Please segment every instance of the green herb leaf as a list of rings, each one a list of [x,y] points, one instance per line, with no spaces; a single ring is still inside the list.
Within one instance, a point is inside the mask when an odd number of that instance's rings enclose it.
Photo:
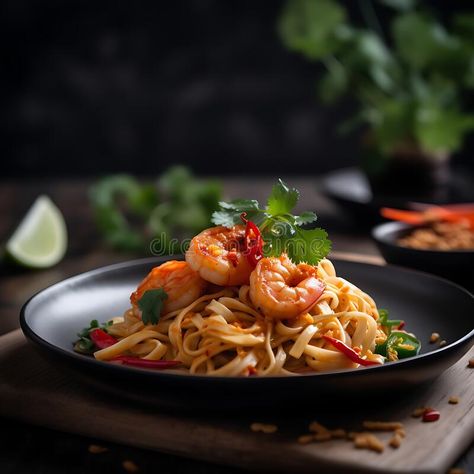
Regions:
[[[336,2],[332,0],[294,0],[286,3],[278,25],[278,29],[283,42],[289,50],[295,51],[303,54],[308,58],[313,60],[325,57],[334,52],[338,45],[336,33],[339,26],[343,25],[346,17],[346,10]]]
[[[216,225],[221,225],[229,228],[235,225],[243,223],[241,216],[242,212],[246,214],[246,218],[258,224],[263,222],[267,215],[263,210],[259,209],[259,204],[257,200],[239,199],[228,202],[219,202],[220,209],[222,210],[216,211],[212,214],[212,222]]]
[[[299,192],[294,188],[289,188],[280,178],[277,184],[273,185],[272,191],[268,199],[266,210],[270,215],[287,214],[291,212],[298,202],[299,196]]]
[[[168,299],[168,295],[163,288],[146,290],[138,302],[138,306],[142,313],[142,320],[145,325],[150,324],[157,324],[160,318],[161,313],[163,308],[164,301]]]
[[[300,226],[304,225],[309,224],[316,221],[317,220],[317,216],[314,212],[308,211],[306,211],[297,216],[295,216],[295,221],[296,225]]]
[[[265,210],[259,208],[258,202],[253,200],[240,200],[220,203],[221,210],[217,211],[213,214],[213,222],[217,225],[231,226],[241,222],[241,213],[246,212],[248,219],[260,227],[260,231],[265,242],[263,251],[265,256],[279,256],[285,251],[295,263],[306,262],[315,265],[328,254],[331,248],[331,242],[327,237],[327,233],[322,229],[304,229],[300,226],[314,222],[318,218],[314,212],[308,211],[295,216],[290,213],[298,202],[299,192],[294,188],[289,187],[280,179],[273,187]]]

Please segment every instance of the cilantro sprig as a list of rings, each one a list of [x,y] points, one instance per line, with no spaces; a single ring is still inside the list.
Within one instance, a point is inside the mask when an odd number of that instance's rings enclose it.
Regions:
[[[156,289],[151,289],[144,292],[142,296],[138,302],[138,306],[142,313],[142,320],[145,325],[150,324],[157,324],[160,318],[164,303],[165,300],[168,299],[168,295],[163,288],[158,288]]]
[[[316,214],[310,211],[304,212],[299,215],[293,215],[292,212],[299,200],[299,193],[297,189],[288,187],[280,178],[278,183],[274,185],[265,207],[261,208],[259,202],[255,200],[240,199],[229,202],[219,202],[220,210],[213,213],[212,222],[216,225],[221,225],[227,227],[242,223],[241,214],[246,212],[246,218],[258,225],[265,242],[264,251],[264,256],[279,256],[283,251],[296,263],[305,262],[315,265],[331,251],[331,242],[328,238],[326,231],[322,228],[306,229],[301,226],[311,224],[317,220]]]

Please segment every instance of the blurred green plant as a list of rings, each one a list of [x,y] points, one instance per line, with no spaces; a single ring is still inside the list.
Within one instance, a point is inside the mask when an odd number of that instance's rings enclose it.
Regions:
[[[386,37],[377,19],[375,6],[371,0],[359,0],[359,5],[366,27],[355,27],[341,1],[333,0],[287,0],[278,23],[279,34],[287,49],[301,54],[311,61],[319,61],[325,66],[325,72],[318,85],[319,96],[325,103],[332,103],[348,93],[360,103],[360,110],[350,121],[343,124],[342,129],[347,130],[362,124],[368,125],[371,143],[383,154],[389,154],[399,147],[413,146],[434,157],[443,156],[459,149],[466,134],[474,128],[474,116],[463,109],[463,94],[474,87],[474,13],[458,13],[453,16],[448,28],[439,21],[433,13],[425,9],[415,0],[378,0],[379,4],[392,9],[389,33]]]
[[[136,252],[148,250],[152,240],[166,255],[179,251],[179,242],[210,226],[212,213],[217,209],[222,196],[221,185],[215,180],[197,180],[186,167],[178,166],[169,169],[160,176],[155,184],[142,183],[130,175],[122,174],[105,177],[92,186],[89,194],[97,225],[103,236],[106,243],[116,250]]]

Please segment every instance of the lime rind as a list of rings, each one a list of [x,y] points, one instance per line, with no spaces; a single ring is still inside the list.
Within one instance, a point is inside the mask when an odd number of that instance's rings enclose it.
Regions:
[[[47,268],[56,264],[64,257],[67,247],[67,230],[63,216],[61,212],[48,196],[43,195],[38,197],[8,241],[5,248],[7,256],[18,264],[32,268]]]

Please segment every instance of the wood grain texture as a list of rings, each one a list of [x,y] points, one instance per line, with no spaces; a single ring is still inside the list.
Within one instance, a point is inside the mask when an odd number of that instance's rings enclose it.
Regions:
[[[134,405],[92,390],[78,381],[68,372],[64,372],[42,359],[18,330],[0,337],[0,414],[54,429],[88,436],[113,442],[165,452],[187,457],[248,468],[290,472],[304,471],[341,472],[443,474],[474,438],[474,369],[467,369],[467,359],[473,356],[473,351],[448,370],[431,386],[420,390],[401,402],[381,411],[377,408],[370,410],[350,409],[337,413],[326,413],[319,407],[308,407],[308,418],[255,420],[235,412],[226,419],[209,416],[193,417],[160,412],[156,408]],[[309,422],[315,418],[335,428],[340,426],[357,430],[363,419],[395,420],[404,422],[408,436],[397,451],[387,446],[382,454],[354,449],[351,442],[338,440],[317,444],[301,445],[296,442],[297,436],[305,431]],[[433,406],[441,411],[441,420],[428,424],[409,416],[417,406]],[[279,426],[278,433],[271,435],[250,432],[248,425],[253,421],[271,422]],[[459,405],[450,405],[447,400],[451,394],[461,397]],[[387,441],[389,434],[380,434],[381,438]]]

